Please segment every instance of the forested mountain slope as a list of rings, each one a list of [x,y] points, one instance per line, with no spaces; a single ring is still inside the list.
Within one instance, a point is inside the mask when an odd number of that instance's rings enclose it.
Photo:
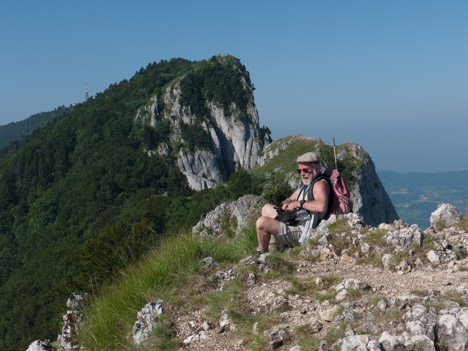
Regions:
[[[37,129],[42,127],[58,118],[60,118],[69,113],[73,110],[73,106],[68,107],[62,106],[50,111],[35,114],[24,120],[17,122],[13,122],[6,125],[0,126],[0,149],[1,149],[7,146],[12,142],[22,140],[26,136],[30,135]]]
[[[25,143],[4,153],[0,162],[0,350],[26,349],[28,342],[35,338],[52,338],[56,333],[65,299],[74,290],[94,291],[103,283],[110,280],[123,267],[136,260],[164,233],[193,225],[204,211],[210,210],[230,194],[221,191],[215,196],[206,196],[206,192],[193,194],[177,164],[177,155],[190,153],[207,147],[203,126],[207,104],[214,104],[234,116],[249,117],[242,108],[242,102],[251,95],[252,89],[248,73],[238,59],[228,55],[199,62],[177,59],[150,64],[140,70],[129,80],[124,80],[76,107],[72,112],[37,132]],[[180,139],[167,140],[172,126],[157,116],[153,123],[136,118],[141,109],[152,104],[154,98],[160,101],[155,112],[160,117],[167,111],[163,96],[167,87],[179,82],[184,99],[178,106],[194,119],[185,121],[185,128]],[[163,143],[167,144],[166,152],[149,152]],[[224,176],[228,177],[237,167],[232,166]],[[252,97],[247,103],[254,104]]]

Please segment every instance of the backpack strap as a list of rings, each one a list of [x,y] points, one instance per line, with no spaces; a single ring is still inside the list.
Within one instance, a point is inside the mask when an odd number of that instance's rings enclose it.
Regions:
[[[329,185],[330,185],[329,180],[327,177],[322,174],[321,174],[316,178],[315,178],[313,182],[310,185],[307,190],[308,190],[308,197],[309,201],[310,201],[314,200],[313,193],[313,188],[315,184],[316,183],[321,180],[326,180]]]
[[[302,184],[299,192],[297,196],[296,197],[296,201],[298,201],[300,199],[302,192],[307,192],[308,185]],[[305,197],[305,194],[304,195]]]

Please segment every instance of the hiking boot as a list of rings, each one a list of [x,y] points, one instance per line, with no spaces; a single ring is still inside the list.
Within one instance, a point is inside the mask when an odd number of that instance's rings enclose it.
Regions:
[[[252,256],[255,258],[259,258],[262,255],[268,253],[268,249],[264,249],[259,247],[253,252]]]

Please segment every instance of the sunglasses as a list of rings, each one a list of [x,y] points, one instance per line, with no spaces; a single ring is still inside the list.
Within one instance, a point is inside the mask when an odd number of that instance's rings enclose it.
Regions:
[[[299,174],[303,173],[301,172],[307,173],[309,174],[313,172],[314,170],[310,168],[306,169],[297,169],[297,173]]]

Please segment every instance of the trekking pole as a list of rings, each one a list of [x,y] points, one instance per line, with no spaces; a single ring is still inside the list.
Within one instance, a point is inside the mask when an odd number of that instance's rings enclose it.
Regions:
[[[335,142],[335,138],[333,136],[333,145],[334,155],[335,165],[335,169],[339,169],[337,168],[337,164],[336,149]]]

